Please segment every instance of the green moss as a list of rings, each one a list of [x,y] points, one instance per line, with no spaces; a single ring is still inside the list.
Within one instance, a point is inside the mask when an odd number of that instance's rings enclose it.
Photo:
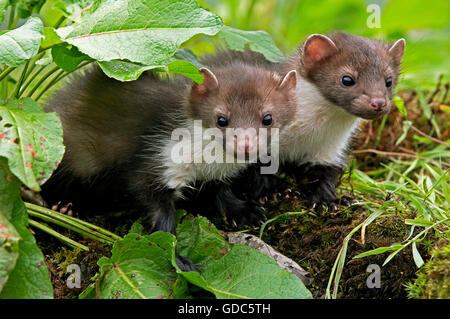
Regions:
[[[450,298],[450,242],[446,241],[446,245],[437,248],[432,251],[432,257],[423,267],[419,272],[417,278],[414,282],[407,285],[408,293],[409,298],[422,299],[446,299]]]
[[[67,249],[63,246],[60,251],[56,252],[54,255],[55,260],[57,264],[58,273],[59,277],[62,277],[66,272],[67,267],[72,264],[76,264],[80,254],[81,250],[77,248],[78,249]]]
[[[404,219],[399,216],[395,215],[389,215],[385,216],[382,216],[378,218],[367,227],[367,235],[370,236],[396,239],[397,238],[403,238],[407,235],[409,230],[407,225],[405,224]]]

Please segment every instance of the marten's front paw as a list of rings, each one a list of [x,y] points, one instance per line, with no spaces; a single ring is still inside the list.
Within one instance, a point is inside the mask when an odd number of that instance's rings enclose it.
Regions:
[[[245,226],[253,227],[257,227],[263,224],[267,219],[264,207],[259,203],[255,201],[248,201],[245,205],[241,205],[234,207],[230,207],[226,213],[226,218],[229,224],[233,227],[237,229],[241,229]]]
[[[348,196],[343,196],[340,198],[332,197],[328,197],[312,196],[308,201],[308,207],[315,212],[321,214],[324,212],[329,212],[333,213],[337,211],[339,206],[350,206],[354,199]]]

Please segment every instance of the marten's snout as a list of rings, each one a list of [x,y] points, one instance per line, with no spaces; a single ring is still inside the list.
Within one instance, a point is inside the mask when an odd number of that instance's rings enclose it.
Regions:
[[[235,141],[236,149],[237,153],[242,153],[246,155],[248,155],[254,153],[256,149],[256,144],[253,139],[255,139],[248,136],[244,136],[240,138],[239,138],[235,136]]]
[[[372,98],[370,102],[370,105],[376,110],[382,110],[387,107],[387,102],[385,98]]]

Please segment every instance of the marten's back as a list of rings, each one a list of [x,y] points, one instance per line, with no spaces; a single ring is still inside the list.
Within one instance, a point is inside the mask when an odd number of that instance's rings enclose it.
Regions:
[[[95,67],[72,77],[64,87],[47,100],[46,112],[57,112],[62,122],[65,150],[65,154],[58,168],[49,180],[43,186],[42,196],[50,205],[59,202],[72,202],[79,207],[95,208],[94,203],[116,203],[121,201],[124,189],[124,172],[142,146],[142,135],[161,131],[161,123],[171,122],[168,118],[182,114],[184,92],[188,82],[180,78],[175,80],[161,79],[151,73],[142,75],[138,80],[131,82],[120,82],[107,77],[99,68]]]
[[[87,178],[101,171],[117,165],[128,159],[138,146],[138,138],[149,128],[156,126],[166,117],[182,108],[183,82],[178,83],[179,89],[174,89],[174,81],[169,85],[168,80],[158,79],[156,75],[146,74],[136,81],[123,83],[107,77],[99,68],[94,68],[76,76],[69,82],[65,88],[59,91],[49,100],[45,110],[57,112],[61,119],[64,133],[64,144],[66,149],[62,165],[64,169],[69,169],[74,176]]]

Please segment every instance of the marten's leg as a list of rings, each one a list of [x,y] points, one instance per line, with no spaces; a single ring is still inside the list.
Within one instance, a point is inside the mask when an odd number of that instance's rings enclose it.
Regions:
[[[324,207],[328,211],[335,212],[339,204],[346,206],[350,205],[352,200],[349,196],[344,196],[339,199],[336,195],[336,186],[343,171],[342,167],[327,165],[314,164],[310,163],[304,163],[306,164],[298,165],[294,164],[283,167],[286,171],[294,176],[301,191],[306,198],[308,207],[317,212],[322,213]]]
[[[198,190],[187,189],[184,194],[185,199],[180,202],[180,207],[189,211],[206,216],[216,216],[218,213],[224,217],[230,226],[237,228],[241,228],[246,225],[249,226],[259,226],[266,220],[265,211],[261,204],[255,200],[250,199],[241,199],[246,197],[241,193],[234,192],[230,185],[226,183],[217,181],[213,181],[198,186]]]
[[[162,231],[170,233],[177,237],[175,218],[175,206],[176,194],[174,190],[168,190],[166,191],[161,191],[156,194],[151,194],[143,208],[146,213],[143,219],[143,226],[152,232],[157,231]],[[189,258],[180,256],[176,250],[176,263],[181,270],[185,272],[192,271],[200,272],[198,265],[194,264]]]

